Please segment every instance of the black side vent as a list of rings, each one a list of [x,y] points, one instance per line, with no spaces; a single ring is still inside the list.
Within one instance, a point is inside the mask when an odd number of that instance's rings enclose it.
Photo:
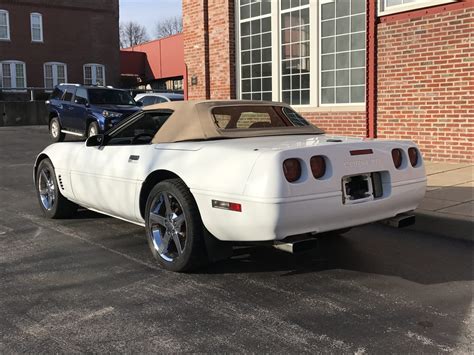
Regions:
[[[58,175],[58,178],[61,190],[64,190],[64,188],[61,175]]]

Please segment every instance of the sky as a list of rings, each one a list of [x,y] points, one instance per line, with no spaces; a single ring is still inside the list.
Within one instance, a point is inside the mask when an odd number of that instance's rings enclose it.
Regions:
[[[134,21],[146,27],[149,36],[153,38],[155,24],[158,20],[174,16],[181,16],[182,10],[182,0],[120,0],[120,22],[125,22]]]

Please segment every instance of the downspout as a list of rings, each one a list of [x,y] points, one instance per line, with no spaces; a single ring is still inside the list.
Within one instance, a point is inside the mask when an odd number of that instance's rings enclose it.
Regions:
[[[377,46],[377,1],[367,0],[367,57],[366,80],[367,84],[366,95],[366,108],[367,130],[367,138],[377,138],[377,132],[376,126],[377,120]]]
[[[204,27],[204,49],[205,61],[204,65],[205,71],[205,95],[207,100],[211,99],[210,90],[210,60],[209,37],[209,0],[203,0],[203,9],[204,15],[203,13]]]

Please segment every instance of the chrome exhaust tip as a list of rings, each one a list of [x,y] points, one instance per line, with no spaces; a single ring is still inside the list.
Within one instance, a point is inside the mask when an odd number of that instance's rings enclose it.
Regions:
[[[416,223],[416,218],[414,214],[408,213],[403,213],[394,217],[381,221],[381,223],[385,224],[392,227],[398,228],[402,228],[407,227],[412,225]]]
[[[295,254],[307,251],[316,248],[318,243],[318,239],[314,238],[310,238],[312,239],[307,239],[295,241],[287,242],[274,242],[273,247],[279,250],[287,252],[293,254]]]

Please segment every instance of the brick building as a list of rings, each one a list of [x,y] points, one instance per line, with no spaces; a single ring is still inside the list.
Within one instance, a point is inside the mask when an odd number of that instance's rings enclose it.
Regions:
[[[119,0],[0,0],[0,91],[6,92],[27,87],[45,88],[50,89],[55,85],[62,82],[72,82],[76,83],[118,85],[120,76],[119,41]]]
[[[288,102],[309,119],[330,133],[383,138],[412,139],[418,143],[427,159],[438,161],[473,162],[474,114],[474,0],[198,0],[183,0],[184,52],[187,74],[188,98],[226,99],[231,98],[267,99]]]
[[[123,86],[132,88],[149,89],[160,91],[169,91],[182,93],[184,89],[183,85],[183,81],[186,71],[184,60],[184,35],[180,33],[168,37],[154,40],[128,48],[122,49],[120,54],[121,64],[121,77]]]

